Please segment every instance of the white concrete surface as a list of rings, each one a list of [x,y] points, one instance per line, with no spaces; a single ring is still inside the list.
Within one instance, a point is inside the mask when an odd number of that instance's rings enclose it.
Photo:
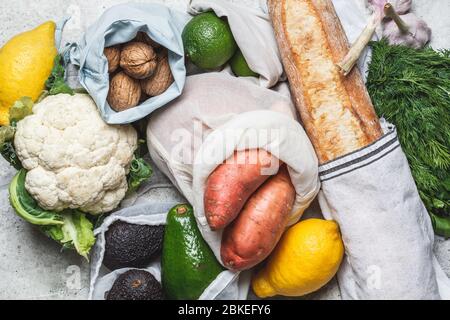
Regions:
[[[6,186],[15,172],[1,157],[0,162],[0,299],[85,299],[87,295],[88,273],[88,264],[71,251],[60,252],[60,247],[15,215],[9,204]],[[63,41],[75,41],[90,24],[108,7],[127,1],[115,0],[43,0],[39,1],[19,0],[14,1],[0,0],[0,46],[15,34],[31,28],[49,19],[57,20],[69,15],[73,17],[67,26]],[[450,0],[415,0],[414,11],[427,21],[434,30],[432,46],[436,48],[450,48]],[[436,253],[447,274],[450,275],[450,242],[443,239],[436,239]],[[325,288],[305,298],[312,299],[339,299],[339,291],[334,279]],[[149,192],[146,196],[152,199],[163,199],[169,197],[182,198],[175,190],[165,189]],[[167,3],[182,10],[186,7],[188,0],[156,0],[155,2]],[[244,3],[249,6],[258,6],[260,0],[229,0],[238,3]],[[365,0],[357,0],[362,7]],[[311,211],[318,210],[316,205]]]

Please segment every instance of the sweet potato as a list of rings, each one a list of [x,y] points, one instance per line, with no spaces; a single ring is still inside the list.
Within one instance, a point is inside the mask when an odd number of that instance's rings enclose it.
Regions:
[[[205,215],[211,229],[216,230],[226,227],[230,222],[234,220],[243,207],[249,197],[273,174],[277,172],[280,162],[275,156],[262,149],[252,149],[248,150],[235,152],[233,156],[224,163],[218,166],[207,179],[204,197],[204,203]]]
[[[234,221],[224,230],[221,247],[221,258],[227,268],[234,270],[243,270],[251,268],[262,261],[272,252],[280,238],[287,224],[289,215],[292,209],[295,199],[296,192],[291,182],[286,166],[283,165],[280,169],[279,173],[268,180],[250,197],[242,211]]]

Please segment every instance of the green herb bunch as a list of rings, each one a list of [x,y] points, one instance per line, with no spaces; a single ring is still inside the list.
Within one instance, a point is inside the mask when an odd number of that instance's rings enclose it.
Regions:
[[[450,237],[450,51],[436,51],[430,48],[418,50],[402,46],[390,46],[386,40],[372,43],[373,53],[372,60],[369,70],[367,85],[378,115],[396,125],[400,142],[409,162],[411,170],[421,197],[431,216],[436,233],[443,236]]]

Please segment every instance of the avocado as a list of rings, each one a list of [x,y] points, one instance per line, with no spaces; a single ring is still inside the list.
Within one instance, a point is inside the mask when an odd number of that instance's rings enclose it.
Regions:
[[[222,266],[217,261],[212,251],[204,240],[197,226],[192,207],[186,204],[182,204],[174,207],[168,213],[163,245],[162,257],[161,261],[162,267],[162,284],[168,299],[191,300],[198,299],[203,292],[208,286],[223,270]]]
[[[161,251],[164,232],[164,226],[141,225],[124,222],[119,220],[110,225],[105,235],[106,244],[103,263],[108,269],[113,270],[126,267],[141,268],[147,266],[156,255]]]
[[[160,284],[151,273],[143,270],[129,270],[119,276],[114,283],[109,292],[106,292],[106,300],[163,300],[164,297],[162,289]]]

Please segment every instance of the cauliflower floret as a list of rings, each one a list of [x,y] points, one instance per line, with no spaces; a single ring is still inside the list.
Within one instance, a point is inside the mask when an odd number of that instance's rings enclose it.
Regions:
[[[78,209],[91,214],[98,214],[110,211],[117,207],[124,197],[128,187],[126,179],[133,156],[137,146],[137,134],[134,128],[129,125],[115,126],[106,124],[102,119],[93,100],[88,95],[80,94],[72,95],[60,94],[54,96],[50,96],[34,106],[32,114],[18,123],[14,141],[17,154],[24,168],[28,170],[25,183],[25,187],[42,208],[49,210],[61,211],[67,208]]]

